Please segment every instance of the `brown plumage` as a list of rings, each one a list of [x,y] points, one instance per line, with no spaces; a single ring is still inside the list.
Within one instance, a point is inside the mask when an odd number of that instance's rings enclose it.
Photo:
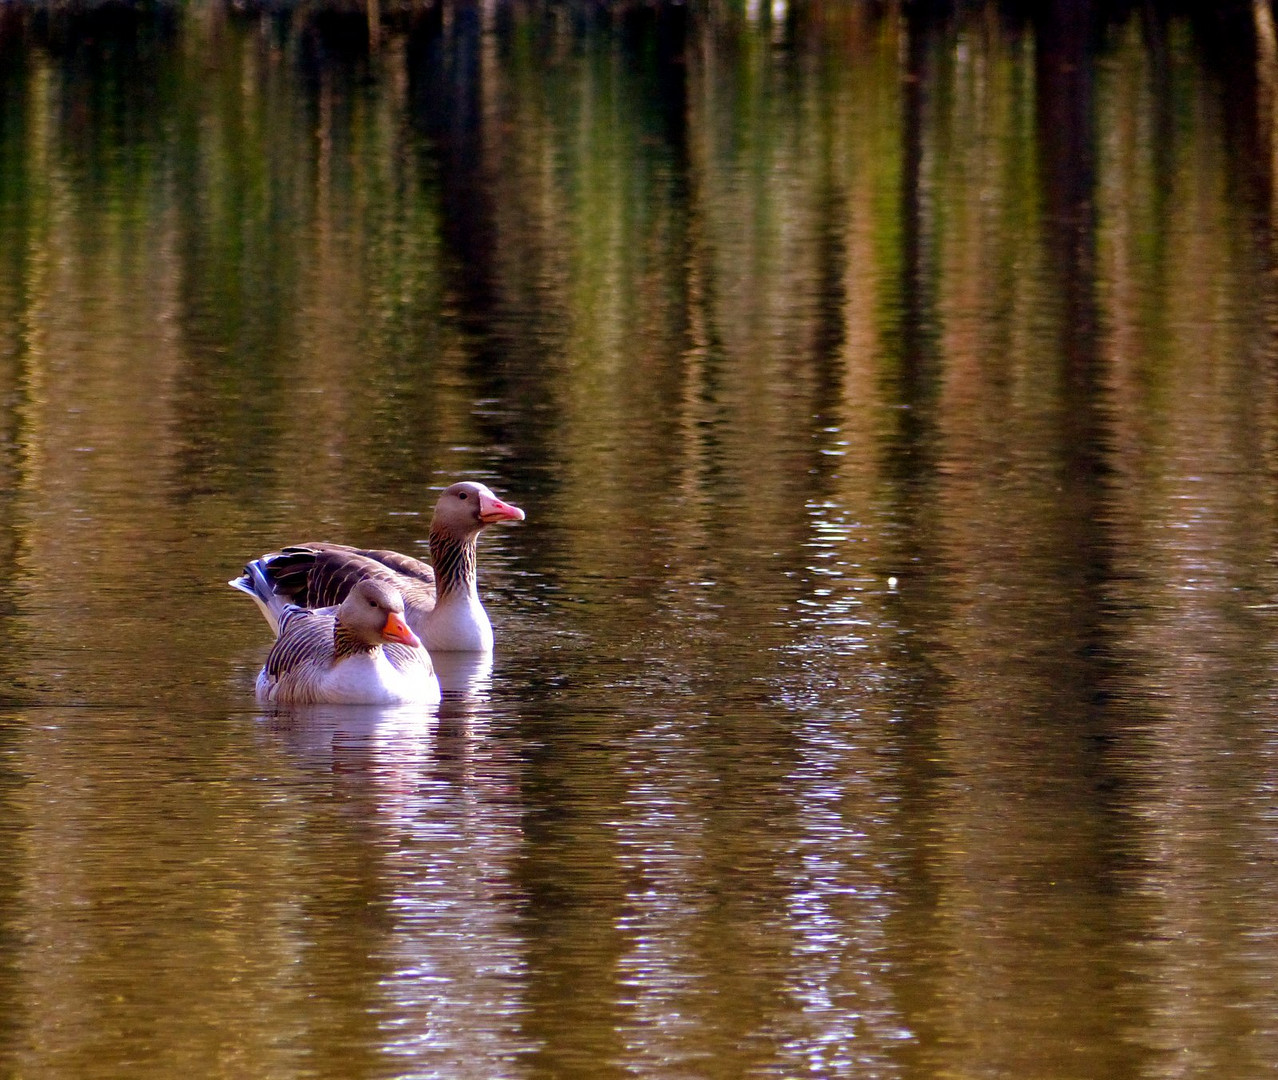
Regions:
[[[429,564],[391,550],[362,549],[328,542],[314,542],[285,547],[280,552],[265,557],[269,562],[269,579],[276,592],[291,603],[308,608],[324,608],[340,603],[356,582],[367,579],[380,580],[396,588],[404,599],[406,611],[415,608],[432,609],[436,599],[435,573]]]
[[[279,632],[257,680],[257,695],[260,701],[284,704],[395,704],[439,701],[441,692],[427,651],[403,619],[404,604],[398,592],[384,582],[368,579],[357,582],[335,611],[315,611],[287,604],[278,608]],[[270,589],[260,574],[253,575],[260,588]]]
[[[299,543],[265,555],[250,565],[257,568],[277,597],[305,608],[329,608],[341,602],[356,582],[375,579],[391,586],[403,596],[406,620],[431,651],[462,651],[491,652],[493,641],[491,625],[477,594],[476,543],[480,531],[491,523],[524,520],[523,510],[499,500],[485,485],[462,481],[441,492],[430,525],[429,544],[434,566],[392,550],[359,548],[327,542]],[[247,573],[231,585],[254,595]],[[273,620],[269,604],[259,599],[268,620]]]

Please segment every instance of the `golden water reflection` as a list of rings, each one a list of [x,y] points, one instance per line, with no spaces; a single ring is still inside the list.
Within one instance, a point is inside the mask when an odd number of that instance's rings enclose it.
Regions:
[[[1147,10],[1080,27],[1067,8],[1030,22],[991,5],[936,19],[912,5],[754,5],[743,11],[657,6],[609,14],[523,4],[390,9],[375,51],[362,49],[355,16],[234,12],[215,4],[159,15],[0,12],[0,976],[0,1062],[17,1076],[150,1075],[588,1077],[1265,1075],[1274,1059],[1274,749],[1273,23],[1264,3],[1233,24]],[[287,540],[326,536],[421,552],[433,486],[476,475],[529,510],[526,525],[484,536],[482,581],[501,643],[492,670],[458,671],[439,710],[259,714],[249,692],[267,629],[223,583],[245,559]]]

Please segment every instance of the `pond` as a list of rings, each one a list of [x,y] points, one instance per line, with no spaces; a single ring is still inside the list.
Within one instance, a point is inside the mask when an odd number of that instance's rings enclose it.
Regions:
[[[358,9],[211,3],[182,6],[0,6],[0,1073],[17,1077],[429,1077],[444,1080],[1272,1076],[1278,1057],[1278,495],[1278,175],[1278,39],[1269,5],[1051,5],[1037,18],[1012,5],[443,3]],[[423,555],[437,491],[460,477],[482,480],[528,515],[482,534],[479,582],[497,637],[493,663],[456,670],[438,708],[270,710],[252,696],[271,633],[251,603],[225,586],[248,559],[292,541],[330,539]]]

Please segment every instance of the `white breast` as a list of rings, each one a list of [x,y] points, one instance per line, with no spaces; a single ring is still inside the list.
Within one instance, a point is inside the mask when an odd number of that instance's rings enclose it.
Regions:
[[[435,607],[421,629],[423,641],[430,652],[443,652],[462,651],[488,653],[492,652],[494,640],[491,624],[484,608],[476,595],[459,592],[447,596]]]
[[[412,676],[401,673],[391,664],[382,650],[378,649],[371,653],[346,658],[334,666],[324,679],[324,700],[337,703],[403,704],[414,703],[438,703],[441,698],[439,684],[433,674],[425,678],[415,671]]]

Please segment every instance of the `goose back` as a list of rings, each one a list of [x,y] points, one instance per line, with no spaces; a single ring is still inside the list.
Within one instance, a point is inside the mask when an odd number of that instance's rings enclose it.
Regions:
[[[343,602],[356,582],[369,578],[382,581],[396,589],[404,599],[406,622],[420,635],[426,618],[436,605],[435,571],[427,563],[391,550],[365,549],[325,542],[310,542],[286,547],[259,560],[259,566],[275,593],[295,605],[305,608],[331,608]]]

